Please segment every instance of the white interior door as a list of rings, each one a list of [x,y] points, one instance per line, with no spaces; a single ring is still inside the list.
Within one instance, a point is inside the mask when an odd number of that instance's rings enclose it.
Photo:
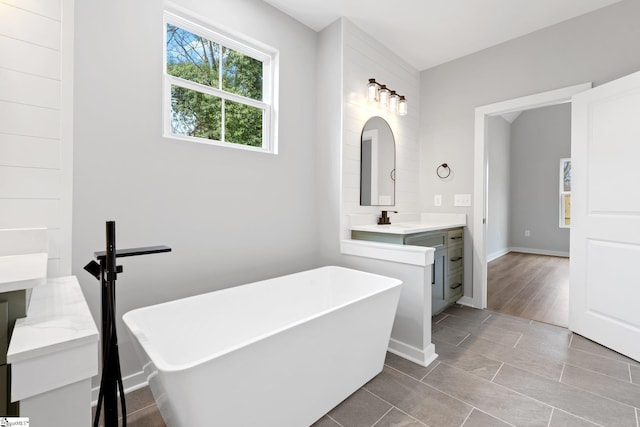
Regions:
[[[573,96],[572,113],[572,169],[571,234],[570,253],[571,259],[569,328],[575,332],[640,361],[640,71],[625,77]]]

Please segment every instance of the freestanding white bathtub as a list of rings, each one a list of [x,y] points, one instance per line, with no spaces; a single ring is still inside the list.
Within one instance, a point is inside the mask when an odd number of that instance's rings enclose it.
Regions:
[[[153,394],[167,426],[270,427],[298,427],[309,426],[382,370],[402,282],[396,279],[344,268],[330,266],[138,309],[126,313],[122,318],[133,336]]]

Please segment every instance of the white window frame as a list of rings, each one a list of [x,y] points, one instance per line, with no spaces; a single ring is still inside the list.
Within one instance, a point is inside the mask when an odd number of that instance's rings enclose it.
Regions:
[[[564,223],[565,216],[564,201],[564,197],[568,195],[569,196],[571,195],[571,191],[564,191],[564,166],[566,162],[571,162],[571,158],[561,158],[559,165],[559,228],[570,228],[571,226]]]
[[[277,154],[277,93],[278,71],[278,51],[262,44],[250,41],[245,37],[224,33],[210,25],[183,13],[179,15],[170,11],[165,10],[163,16],[163,62],[163,136],[168,138],[246,150]],[[170,75],[167,73],[166,54],[167,39],[166,32],[167,24],[172,24],[224,46],[261,61],[263,65],[263,100],[260,101]],[[222,99],[247,105],[263,110],[262,147],[256,147],[243,144],[175,134],[171,130],[171,85],[181,87],[214,96]],[[221,128],[223,140],[224,138],[224,122]]]

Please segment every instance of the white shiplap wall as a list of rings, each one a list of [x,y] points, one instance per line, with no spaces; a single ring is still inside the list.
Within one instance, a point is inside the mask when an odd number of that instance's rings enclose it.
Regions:
[[[361,30],[348,20],[343,18],[343,94],[344,98],[343,123],[343,145],[341,239],[350,238],[348,214],[378,214],[383,209],[397,210],[401,213],[419,213],[419,136],[420,78],[419,72],[373,38]],[[389,123],[393,131],[396,145],[396,207],[360,206],[360,142],[362,127],[371,116],[381,116]],[[378,108],[375,104],[369,103],[366,97],[366,87],[369,78],[373,78],[408,98],[409,113],[405,116],[399,116]]]
[[[49,277],[70,274],[71,234],[72,154],[72,114],[73,0],[0,0],[0,229],[42,227],[49,228]]]

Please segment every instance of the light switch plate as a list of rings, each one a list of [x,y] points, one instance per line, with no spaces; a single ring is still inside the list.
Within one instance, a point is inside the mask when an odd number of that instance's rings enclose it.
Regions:
[[[471,194],[455,194],[454,197],[454,206],[471,206]]]

